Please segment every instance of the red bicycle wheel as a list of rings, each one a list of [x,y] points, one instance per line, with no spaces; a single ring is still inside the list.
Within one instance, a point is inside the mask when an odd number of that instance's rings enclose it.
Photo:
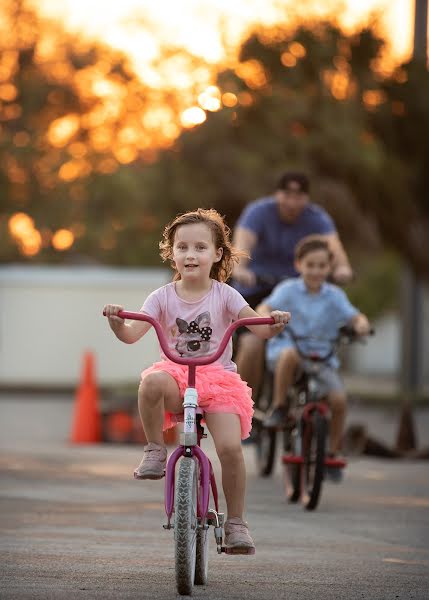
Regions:
[[[304,507],[308,510],[314,510],[319,502],[323,480],[326,442],[327,434],[327,419],[316,410],[304,423],[302,445],[302,453],[303,463],[301,473],[302,496]]]

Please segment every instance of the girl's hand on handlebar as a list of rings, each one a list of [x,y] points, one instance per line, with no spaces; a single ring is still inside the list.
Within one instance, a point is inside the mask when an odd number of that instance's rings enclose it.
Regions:
[[[104,308],[103,312],[109,320],[109,324],[114,326],[115,325],[122,325],[125,321],[124,319],[118,316],[119,311],[125,310],[123,306],[114,304],[107,304]]]
[[[269,326],[272,332],[272,336],[276,335],[282,331],[291,318],[291,314],[288,312],[275,310],[270,313],[270,315],[275,321],[274,325]]]

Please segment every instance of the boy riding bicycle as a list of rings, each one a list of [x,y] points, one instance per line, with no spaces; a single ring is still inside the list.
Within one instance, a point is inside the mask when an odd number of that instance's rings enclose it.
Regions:
[[[312,339],[306,341],[306,353],[316,352],[322,355],[326,353],[328,340],[336,338],[340,325],[349,324],[358,335],[367,335],[370,331],[370,325],[367,317],[351,304],[343,290],[327,281],[332,265],[332,256],[327,241],[317,236],[309,236],[297,244],[295,251],[295,267],[300,274],[300,278],[288,280],[279,284],[257,309],[260,315],[269,315],[272,310],[288,310],[292,313],[291,328],[297,337],[308,337]],[[285,404],[287,391],[294,381],[297,373],[306,367],[305,361],[301,359],[291,337],[286,331],[268,341],[266,352],[267,367],[274,373],[273,403],[271,412],[263,425],[269,428],[281,427],[285,422],[287,411]],[[343,383],[338,373],[339,361],[337,356],[333,355],[321,369],[318,375],[323,396],[326,396],[331,409],[330,454],[335,457],[340,451],[346,412],[346,395]],[[341,479],[341,470],[330,473],[332,479]]]

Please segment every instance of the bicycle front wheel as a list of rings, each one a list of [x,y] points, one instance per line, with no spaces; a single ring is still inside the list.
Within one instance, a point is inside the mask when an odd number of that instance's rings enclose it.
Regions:
[[[303,458],[302,475],[304,479],[303,485],[304,493],[304,505],[307,510],[314,510],[319,501],[323,479],[326,441],[327,433],[327,422],[325,417],[316,411],[312,416],[309,421],[304,423],[303,442]]]
[[[197,585],[206,585],[208,580],[208,559],[209,555],[208,542],[209,535],[208,529],[199,529],[197,530],[196,543],[196,555],[195,578],[194,583]]]
[[[174,525],[175,555],[176,584],[178,593],[182,595],[191,595],[195,577],[197,534],[197,467],[193,458],[184,457],[180,461],[175,488],[175,495],[174,510],[175,514]]]
[[[196,543],[196,553],[195,576],[194,581],[195,585],[206,585],[208,578],[208,562],[209,554],[208,543],[209,533],[207,524],[201,521],[197,530]],[[203,495],[201,476],[200,464],[196,461],[197,479],[198,483],[199,497],[201,498]],[[202,528],[204,525],[206,528]]]
[[[265,428],[261,425],[258,430],[255,441],[255,447],[257,467],[260,475],[265,477],[271,475],[273,469],[276,452],[277,438],[277,431]]]

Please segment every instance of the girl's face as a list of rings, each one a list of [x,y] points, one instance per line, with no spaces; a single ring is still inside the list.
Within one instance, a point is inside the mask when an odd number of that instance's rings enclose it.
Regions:
[[[180,274],[182,279],[190,281],[196,280],[201,281],[209,279],[211,270],[213,263],[218,262],[222,257],[223,249],[215,247],[212,231],[205,223],[195,223],[179,226],[175,233],[173,248],[173,259],[177,270]]]
[[[329,253],[325,250],[322,249],[309,252],[294,264],[297,270],[301,275],[308,289],[313,292],[319,291],[322,284],[326,281],[331,269],[331,263]]]

